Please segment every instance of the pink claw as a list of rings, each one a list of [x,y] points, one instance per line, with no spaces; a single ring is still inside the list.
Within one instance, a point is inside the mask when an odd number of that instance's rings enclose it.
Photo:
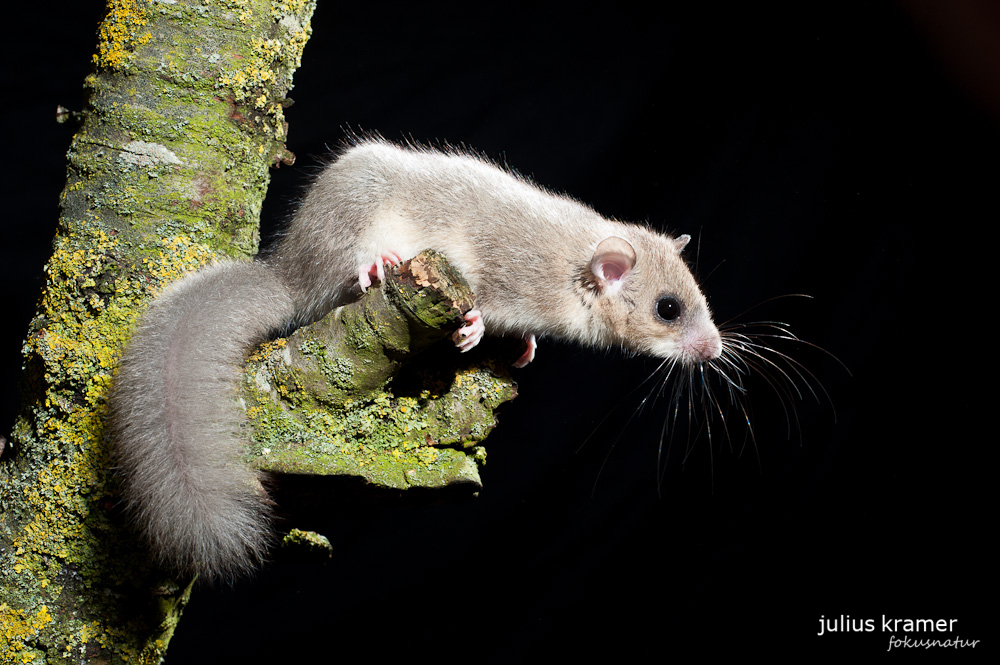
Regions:
[[[400,253],[390,250],[381,252],[374,262],[369,265],[362,265],[359,269],[359,282],[362,292],[366,291],[376,280],[380,282],[384,280],[385,276],[384,265],[394,266],[399,264],[402,260]]]
[[[513,366],[516,368],[522,368],[528,364],[534,359],[537,346],[536,339],[534,334],[528,334],[524,336],[527,347],[523,354],[514,362]]]
[[[473,348],[479,343],[483,336],[485,331],[485,327],[482,321],[482,316],[480,310],[474,309],[469,311],[463,316],[468,323],[453,334],[453,340],[461,352],[466,352]]]

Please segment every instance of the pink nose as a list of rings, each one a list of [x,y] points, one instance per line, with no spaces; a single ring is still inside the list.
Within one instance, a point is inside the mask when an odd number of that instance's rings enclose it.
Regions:
[[[698,362],[703,362],[717,358],[721,355],[722,349],[721,338],[717,332],[713,330],[711,333],[696,336],[685,345],[685,349],[691,358]]]
[[[704,350],[704,360],[710,360],[720,357],[722,350],[722,345],[720,336],[717,333],[709,339],[705,345]]]

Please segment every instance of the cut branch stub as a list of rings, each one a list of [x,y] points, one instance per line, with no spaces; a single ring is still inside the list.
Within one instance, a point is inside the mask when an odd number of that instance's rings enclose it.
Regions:
[[[474,307],[474,296],[468,283],[443,255],[432,250],[427,250],[413,260],[404,262],[388,275],[385,291],[395,307],[409,315],[411,322],[411,338],[419,340],[418,344],[435,341],[441,338],[437,331],[459,328],[464,322],[463,315]]]
[[[496,424],[495,409],[516,395],[516,386],[506,370],[508,362],[458,353],[448,338],[464,322],[463,315],[475,301],[467,282],[439,254],[429,251],[390,270],[382,289],[370,289],[363,299],[332,311],[327,317],[280,340],[266,344],[251,358],[243,393],[252,432],[251,461],[259,469],[276,473],[355,477],[385,488],[467,486],[475,492],[481,485],[477,466],[486,459],[480,444]]]

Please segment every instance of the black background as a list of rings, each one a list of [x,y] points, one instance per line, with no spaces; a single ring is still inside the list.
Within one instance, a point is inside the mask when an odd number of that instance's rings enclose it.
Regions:
[[[363,656],[376,662],[402,657],[507,662],[571,659],[662,662],[681,654],[875,654],[889,645],[882,632],[816,637],[820,617],[958,619],[956,636],[992,642],[984,608],[994,595],[993,575],[987,576],[989,452],[996,440],[985,430],[993,389],[988,285],[998,172],[997,53],[977,37],[998,37],[998,14],[985,2],[923,3],[847,2],[714,4],[700,12],[605,5],[463,4],[445,12],[404,4],[320,2],[287,115],[297,166],[276,170],[264,215],[269,228],[279,224],[318,161],[347,131],[375,130],[392,140],[465,143],[616,218],[642,221],[697,237],[690,249],[717,320],[727,320],[776,295],[807,292],[813,299],[780,298],[740,318],[788,321],[796,334],[836,355],[851,371],[806,345],[789,350],[830,394],[797,402],[789,438],[785,408],[764,381],[751,383],[756,445],[743,446],[743,435],[701,437],[683,461],[685,442],[676,440],[666,464],[656,454],[667,405],[661,401],[632,417],[645,391],[632,392],[655,364],[542,340],[537,361],[517,374],[521,393],[488,443],[485,488],[476,500],[428,506],[330,504],[326,529],[336,553],[324,567],[277,563],[232,588],[197,591],[170,647],[170,662],[271,662]],[[20,346],[37,296],[55,223],[71,128],[54,123],[56,104],[79,108],[101,2],[68,3],[52,18],[19,21],[5,72],[3,199],[12,205],[0,230],[0,270],[6,323],[0,357],[3,433],[14,418]]]

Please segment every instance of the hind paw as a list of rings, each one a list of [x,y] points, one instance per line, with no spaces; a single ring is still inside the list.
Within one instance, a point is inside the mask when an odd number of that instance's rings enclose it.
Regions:
[[[453,334],[452,338],[459,350],[464,353],[475,347],[480,341],[484,335],[485,329],[480,311],[476,309],[468,311],[464,317],[467,323]]]
[[[528,364],[534,359],[537,346],[536,338],[534,334],[526,334],[524,338],[527,348],[517,360],[512,364],[516,368],[522,368]]]

